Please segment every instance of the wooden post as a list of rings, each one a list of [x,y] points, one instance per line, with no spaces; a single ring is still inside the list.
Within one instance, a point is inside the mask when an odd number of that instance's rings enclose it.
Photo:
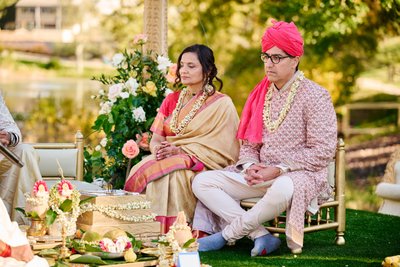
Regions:
[[[335,209],[335,216],[338,223],[336,242],[337,245],[344,245],[345,243],[344,235],[346,219],[345,195],[345,145],[344,140],[340,138],[338,142],[336,154],[335,175],[335,181],[336,191],[335,200],[339,202],[337,209]]]
[[[168,30],[167,19],[167,8],[168,0],[144,0],[144,32],[148,37],[148,41],[145,46],[145,49],[151,50],[161,55],[168,56],[168,51],[167,34]]]

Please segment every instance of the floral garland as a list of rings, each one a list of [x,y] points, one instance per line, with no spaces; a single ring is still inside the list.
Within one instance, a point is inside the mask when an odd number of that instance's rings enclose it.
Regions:
[[[53,186],[50,191],[49,198],[49,205],[51,210],[57,214],[57,218],[61,225],[66,225],[66,233],[70,232],[76,224],[77,219],[80,214],[80,205],[79,207],[80,199],[80,194],[78,190],[74,189],[72,185],[69,181],[65,180],[61,180],[61,181]],[[65,212],[60,209],[61,204],[63,204],[66,199],[70,199],[72,203],[71,206],[71,211]]]
[[[124,204],[112,205],[98,205],[91,203],[86,203],[81,206],[81,213],[89,211],[95,211],[99,212],[108,217],[125,221],[134,222],[136,223],[141,222],[150,222],[155,220],[156,214],[153,213],[148,215],[133,216],[123,215],[117,212],[117,210],[131,210],[146,209],[150,208],[150,201],[140,201],[138,202],[128,203]]]
[[[204,103],[208,96],[208,94],[207,93],[203,91],[202,95],[197,99],[192,108],[190,111],[178,125],[178,117],[179,113],[183,107],[184,106],[183,101],[186,96],[188,93],[188,89],[184,88],[179,97],[178,102],[172,114],[172,117],[170,123],[170,127],[172,131],[173,132],[178,135],[181,135],[183,130],[184,130]]]
[[[271,132],[274,132],[279,127],[286,117],[291,107],[293,101],[301,82],[304,78],[303,72],[299,71],[299,72],[295,80],[291,86],[290,91],[285,104],[281,111],[280,111],[278,119],[272,122],[271,115],[271,102],[273,90],[272,85],[268,89],[265,98],[263,113],[263,119],[265,127]]]

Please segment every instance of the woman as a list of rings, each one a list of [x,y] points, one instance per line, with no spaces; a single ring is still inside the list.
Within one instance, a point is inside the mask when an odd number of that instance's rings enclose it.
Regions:
[[[220,169],[235,162],[238,154],[239,144],[235,137],[239,120],[234,105],[228,96],[216,91],[213,83],[214,79],[220,83],[219,90],[223,85],[222,81],[216,77],[217,73],[212,50],[206,46],[196,44],[183,50],[178,59],[177,75],[176,82],[180,82],[186,87],[182,90],[168,95],[162,104],[151,128],[153,136],[149,146],[152,154],[133,167],[125,184],[125,191],[141,192],[146,189],[146,197],[151,201],[153,211],[160,216],[156,218],[164,225],[163,232],[167,232],[179,211],[184,211],[188,219],[192,220],[196,203],[196,199],[191,190],[191,182],[197,172],[212,169]]]

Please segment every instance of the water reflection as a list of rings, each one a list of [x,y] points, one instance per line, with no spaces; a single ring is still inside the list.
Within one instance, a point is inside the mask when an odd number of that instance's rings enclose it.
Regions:
[[[98,111],[98,106],[96,102],[89,97],[93,94],[96,94],[102,85],[98,82],[84,79],[74,79],[58,78],[42,79],[41,78],[29,80],[24,79],[0,81],[0,88],[7,105],[20,127],[23,133],[24,140],[28,142],[64,142],[73,140],[73,134],[79,129],[83,131],[85,136],[90,133],[90,127]]]

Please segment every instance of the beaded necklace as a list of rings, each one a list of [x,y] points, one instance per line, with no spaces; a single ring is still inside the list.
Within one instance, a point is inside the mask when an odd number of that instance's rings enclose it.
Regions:
[[[304,76],[303,72],[299,71],[299,72],[295,80],[291,86],[290,91],[285,104],[279,113],[278,119],[272,122],[271,115],[271,107],[273,88],[272,89],[273,84],[271,83],[270,87],[269,87],[267,92],[265,98],[263,113],[263,119],[265,127],[271,132],[276,131],[286,117],[290,109],[295,96],[302,80],[303,80]]]
[[[181,93],[178,99],[178,102],[172,114],[172,119],[171,117],[170,125],[171,131],[178,135],[181,135],[183,130],[184,130],[204,103],[208,96],[206,92],[203,91],[202,95],[197,99],[189,113],[184,117],[182,121],[178,124],[178,116],[180,112],[184,105],[183,102],[184,99],[188,93],[188,89],[184,88]]]

